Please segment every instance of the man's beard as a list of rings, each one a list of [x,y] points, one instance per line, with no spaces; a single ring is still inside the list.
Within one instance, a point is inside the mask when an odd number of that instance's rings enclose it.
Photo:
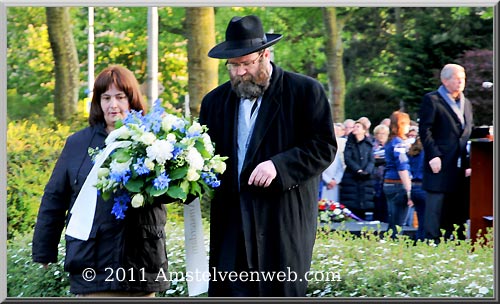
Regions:
[[[269,87],[270,80],[269,73],[265,65],[259,62],[259,69],[256,74],[256,77],[248,73],[242,76],[230,76],[232,88],[238,97],[248,99],[258,98],[258,97],[263,95],[264,91]]]

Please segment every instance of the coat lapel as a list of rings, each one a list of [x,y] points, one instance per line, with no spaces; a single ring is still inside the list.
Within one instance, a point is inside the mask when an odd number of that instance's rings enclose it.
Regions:
[[[251,162],[262,143],[263,139],[272,123],[272,122],[276,117],[281,105],[280,99],[276,97],[282,88],[282,85],[278,84],[283,80],[283,71],[273,64],[273,72],[270,85],[263,97],[258,115],[249,145],[246,153],[245,160],[243,165],[242,172],[244,171],[247,165]]]
[[[461,126],[461,122],[457,116],[457,115],[455,112],[443,97],[438,93],[437,95],[439,99],[438,98],[439,101],[444,107],[447,110],[448,114],[453,120],[456,124],[449,126],[452,127],[457,133],[457,134],[461,135],[463,131],[459,128],[455,127],[458,126],[456,125]]]

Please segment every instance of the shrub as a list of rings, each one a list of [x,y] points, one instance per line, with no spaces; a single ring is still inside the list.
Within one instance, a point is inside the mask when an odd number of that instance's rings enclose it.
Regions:
[[[70,134],[86,126],[86,118],[82,115],[76,115],[63,124],[59,123],[53,118],[41,119],[38,115],[33,115],[31,120],[9,121],[7,129],[7,197],[8,239],[19,232],[23,233],[33,228],[44,188],[63,147],[66,139]],[[50,111],[51,104],[40,112]]]

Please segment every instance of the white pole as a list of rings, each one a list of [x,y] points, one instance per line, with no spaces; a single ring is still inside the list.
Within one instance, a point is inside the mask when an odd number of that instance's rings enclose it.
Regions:
[[[185,118],[188,119],[190,118],[190,100],[188,92],[185,96],[184,108],[185,112]]]
[[[149,7],[148,10],[148,73],[147,80],[148,94],[147,98],[148,100],[148,104],[150,108],[154,105],[154,103],[158,98],[158,7]]]
[[[90,113],[90,107],[93,94],[94,76],[94,8],[89,6],[88,11],[88,95],[86,109],[85,107],[87,113]]]

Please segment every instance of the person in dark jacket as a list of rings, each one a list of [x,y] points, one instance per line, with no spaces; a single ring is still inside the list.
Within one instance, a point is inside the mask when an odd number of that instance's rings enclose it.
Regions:
[[[210,230],[210,271],[222,274],[211,278],[209,286],[209,296],[306,296],[307,281],[304,277],[310,266],[317,227],[318,207],[317,203],[320,175],[334,160],[336,145],[329,103],[322,85],[312,78],[282,70],[271,61],[271,53],[268,48],[281,38],[281,34],[265,34],[260,20],[257,16],[233,17],[226,30],[226,41],[215,46],[208,52],[209,57],[227,59],[226,64],[231,79],[208,93],[202,101],[199,122],[208,126],[208,132],[215,144],[217,154],[229,157],[226,170],[221,177],[221,186],[216,189],[211,205]],[[257,273],[267,275],[282,273],[287,279],[265,279],[261,276],[256,278]],[[239,275],[233,283],[221,276],[232,271]],[[250,280],[250,273],[255,276]]]
[[[441,237],[441,229],[445,230],[444,238],[448,239],[453,236],[454,225],[459,225],[458,237],[462,239],[466,238],[464,225],[468,217],[469,204],[465,190],[469,188],[468,178],[471,173],[467,151],[467,143],[471,134],[473,123],[472,103],[464,96],[463,91],[465,87],[466,79],[465,69],[461,66],[456,64],[446,64],[441,71],[440,78],[442,85],[435,91],[425,94],[422,100],[419,113],[419,133],[423,144],[425,155],[423,179],[422,187],[426,192],[425,227],[426,239],[433,240],[438,243]]]
[[[113,199],[105,201],[98,195],[94,219],[89,238],[85,241],[66,235],[66,252],[64,268],[69,274],[71,292],[80,296],[154,296],[156,292],[165,291],[168,287],[168,281],[162,279],[167,272],[167,259],[165,241],[166,210],[164,204],[157,203],[141,208],[128,208],[126,218],[120,221],[111,213]],[[106,136],[115,128],[115,121],[124,118],[128,110],[145,111],[142,98],[136,78],[128,69],[120,66],[110,66],[102,71],[95,80],[89,118],[90,126],[69,136],[45,188],[38,214],[33,239],[32,255],[33,261],[45,264],[57,262],[58,246],[62,231],[70,219],[69,213],[93,165],[88,148],[104,148]]]
[[[340,202],[353,212],[357,216],[363,218],[366,212],[374,212],[374,182],[372,175],[374,170],[375,162],[373,152],[373,142],[366,136],[367,130],[367,126],[360,121],[356,121],[354,125],[353,131],[349,134],[344,152],[344,158],[346,166],[340,191]]]

